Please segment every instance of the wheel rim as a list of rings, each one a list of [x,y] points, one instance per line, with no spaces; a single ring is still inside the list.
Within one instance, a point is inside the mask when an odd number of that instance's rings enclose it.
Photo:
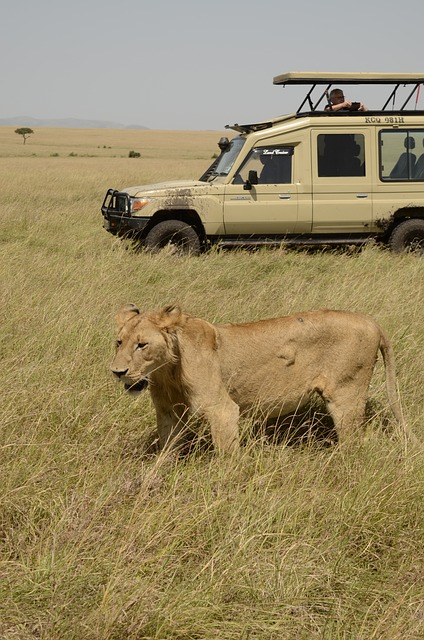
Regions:
[[[405,246],[407,251],[411,253],[416,253],[420,255],[424,255],[424,234],[415,232],[411,232],[406,239]]]
[[[164,237],[160,243],[159,248],[162,249],[166,249],[172,253],[181,252],[179,253],[188,252],[190,245],[189,241],[186,236],[182,233],[177,231],[178,232],[171,233]]]

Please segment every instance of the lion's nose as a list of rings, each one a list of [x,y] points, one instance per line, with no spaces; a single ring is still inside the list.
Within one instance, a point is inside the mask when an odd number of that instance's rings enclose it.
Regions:
[[[125,375],[128,371],[128,367],[127,369],[114,369],[112,370],[113,374],[119,378],[120,378]]]

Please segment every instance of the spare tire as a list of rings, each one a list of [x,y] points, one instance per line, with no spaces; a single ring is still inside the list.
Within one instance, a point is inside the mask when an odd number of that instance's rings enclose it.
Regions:
[[[157,252],[165,248],[169,248],[174,252],[183,255],[188,254],[199,255],[201,250],[201,244],[199,236],[193,227],[184,221],[178,220],[166,220],[156,224],[148,233],[145,239],[144,244],[146,250],[153,252]]]

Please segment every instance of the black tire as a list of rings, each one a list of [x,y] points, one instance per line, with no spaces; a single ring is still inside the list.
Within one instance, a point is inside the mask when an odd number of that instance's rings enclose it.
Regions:
[[[147,250],[153,252],[157,252],[166,247],[167,247],[182,255],[188,254],[199,255],[201,250],[201,246],[200,239],[195,229],[185,222],[178,220],[166,220],[156,224],[148,233],[143,244]]]
[[[391,235],[389,241],[389,245],[392,251],[396,253],[409,252],[413,252],[419,255],[424,255],[424,219],[414,218],[405,221],[396,226]]]

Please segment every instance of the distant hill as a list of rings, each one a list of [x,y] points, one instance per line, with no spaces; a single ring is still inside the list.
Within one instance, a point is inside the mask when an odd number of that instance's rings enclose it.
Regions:
[[[69,128],[91,128],[114,129],[134,129],[145,130],[149,128],[139,125],[132,124],[130,125],[124,125],[119,123],[99,120],[88,120],[73,118],[51,119],[39,119],[28,116],[15,116],[17,117],[4,118],[0,118],[0,126],[33,127]]]

